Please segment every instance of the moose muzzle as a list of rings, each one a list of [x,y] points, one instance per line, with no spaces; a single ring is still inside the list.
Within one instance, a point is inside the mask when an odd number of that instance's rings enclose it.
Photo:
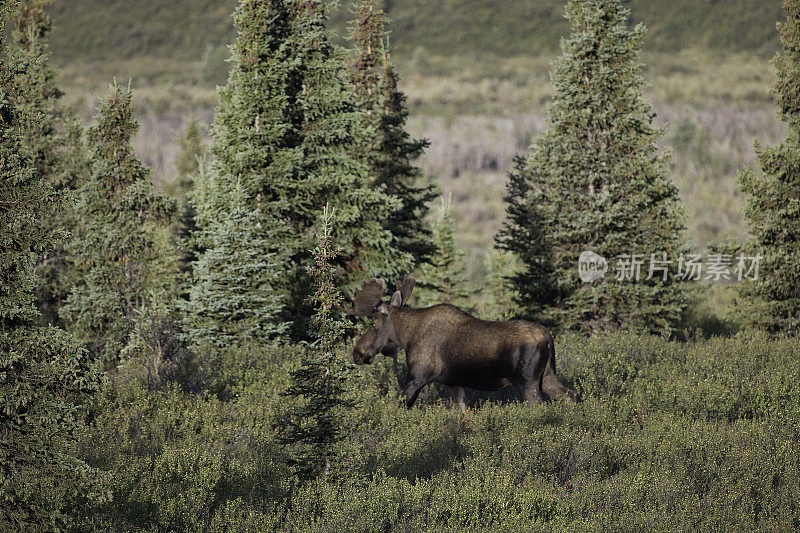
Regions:
[[[353,359],[354,363],[360,365],[367,364],[371,364],[376,354],[370,354],[361,350],[357,345],[353,351]]]

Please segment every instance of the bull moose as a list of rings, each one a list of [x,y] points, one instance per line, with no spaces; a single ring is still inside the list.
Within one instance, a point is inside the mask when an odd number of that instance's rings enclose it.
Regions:
[[[414,278],[406,278],[387,302],[381,301],[386,287],[382,279],[373,278],[365,283],[352,299],[354,304],[344,311],[356,316],[371,316],[374,320],[357,341],[352,352],[355,364],[370,364],[378,353],[395,357],[399,348],[405,349],[408,371],[404,392],[408,409],[413,405],[421,389],[430,382],[437,382],[449,386],[454,399],[463,411],[467,408],[464,387],[493,392],[512,385],[524,401],[535,403],[543,402],[542,391],[551,398],[564,397],[575,402],[576,393],[564,385],[555,374],[556,364],[552,337],[544,327],[525,320],[487,321],[476,318],[451,304],[440,304],[422,309],[411,308],[406,305],[415,284]]]

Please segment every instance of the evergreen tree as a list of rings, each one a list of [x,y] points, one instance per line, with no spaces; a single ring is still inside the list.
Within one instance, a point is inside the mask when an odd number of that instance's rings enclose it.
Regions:
[[[194,282],[190,290],[190,302],[187,308],[186,329],[195,348],[205,343],[220,348],[243,345],[251,341],[268,340],[284,332],[287,326],[279,321],[285,302],[284,280],[286,268],[286,256],[272,251],[274,242],[280,239],[274,227],[264,226],[259,211],[252,211],[247,207],[248,201],[241,187],[236,187],[231,202],[234,210],[225,214],[211,229],[210,248],[201,255],[194,268]]]
[[[356,47],[350,62],[350,69],[358,107],[364,111],[363,119],[366,132],[364,148],[371,183],[399,201],[402,208],[386,221],[386,227],[395,236],[398,249],[411,255],[417,267],[427,261],[434,250],[431,240],[431,231],[427,223],[428,203],[438,195],[433,186],[421,186],[422,172],[414,164],[430,143],[426,139],[412,140],[405,129],[408,112],[405,106],[406,97],[398,88],[398,77],[391,63],[386,36],[387,17],[382,10],[376,9],[374,0],[363,0],[356,6],[355,19],[351,24],[351,39]]]
[[[205,147],[203,146],[201,129],[198,123],[194,118],[190,118],[185,131],[179,140],[180,151],[176,165],[177,175],[174,179],[171,188],[171,195],[184,203],[190,192],[193,186],[193,178],[199,170],[199,161],[205,151]]]
[[[312,0],[242,0],[235,14],[238,37],[232,49],[232,67],[227,86],[219,90],[219,102],[212,130],[213,165],[209,177],[213,182],[197,195],[203,203],[196,203],[199,247],[209,247],[211,222],[229,208],[230,190],[240,182],[252,211],[259,207],[263,225],[277,225],[288,230],[273,249],[288,252],[290,269],[288,273],[286,319],[294,323],[294,335],[303,337],[311,310],[304,305],[309,285],[305,268],[311,263],[312,231],[326,201],[335,207],[334,238],[340,248],[337,266],[345,286],[351,289],[368,277],[383,276],[394,279],[409,271],[412,259],[398,250],[384,223],[401,206],[382,191],[368,187],[366,166],[354,155],[364,135],[361,116],[354,103],[351,87],[343,77],[343,51],[329,42],[325,34],[325,15],[319,2]]]
[[[56,84],[56,73],[50,64],[51,54],[46,40],[53,27],[52,20],[44,9],[49,0],[23,0],[12,14],[15,28],[12,34],[13,43],[8,58],[12,74],[9,95],[20,114],[20,122],[26,144],[30,150],[35,171],[43,176],[57,191],[74,189],[86,175],[88,167],[81,137],[82,130],[73,110],[64,106],[61,101],[63,93]]]
[[[51,19],[44,10],[47,0],[24,0],[13,13],[14,29],[12,36],[12,46],[8,57],[10,70],[13,74],[6,90],[20,113],[20,124],[26,146],[30,149],[34,171],[50,183],[56,191],[65,196],[65,202],[60,202],[58,210],[48,213],[41,222],[49,225],[55,236],[61,237],[75,226],[68,207],[72,197],[72,192],[88,173],[87,159],[82,138],[82,129],[74,112],[61,103],[62,91],[56,86],[56,75],[50,64],[50,54],[46,39],[53,27]],[[72,279],[64,248],[59,241],[37,260],[37,305],[48,323],[58,323],[58,310],[75,280]]]
[[[72,332],[108,365],[115,364],[136,322],[136,311],[154,294],[170,297],[174,280],[169,264],[170,256],[161,229],[171,221],[175,204],[154,192],[150,173],[135,156],[130,141],[137,127],[132,112],[130,90],[114,85],[109,96],[100,108],[96,125],[88,133],[91,149],[92,174],[88,182],[81,187],[76,208],[83,218],[68,249],[81,279],[79,284],[73,288],[61,312]]]
[[[640,25],[631,30],[627,25],[628,11],[619,0],[570,0],[566,9],[573,33],[561,42],[562,53],[551,74],[556,91],[548,113],[549,129],[533,143],[528,158],[517,160],[509,176],[507,220],[498,237],[498,247],[516,253],[522,265],[519,272],[510,276],[522,307],[530,317],[549,325],[578,330],[636,327],[664,333],[679,318],[685,306],[685,288],[674,277],[680,252],[684,251],[682,207],[675,187],[668,178],[668,157],[658,153],[656,142],[662,132],[652,126],[653,111],[642,95],[643,81],[638,57],[645,28]],[[592,251],[609,260],[611,273],[591,283],[582,283],[578,276],[578,257],[584,251]],[[646,261],[640,281],[615,280],[617,270],[625,276],[636,271],[626,265]],[[670,270],[665,281],[660,269],[647,281],[651,254],[672,264],[652,263]]]
[[[487,273],[486,286],[488,293],[483,295],[487,298],[481,307],[481,317],[488,320],[509,320],[514,318],[519,312],[516,295],[507,278],[510,273],[514,272],[517,268],[515,255],[507,250],[493,249],[486,255],[485,264]]]
[[[450,200],[442,200],[441,211],[433,229],[433,239],[434,251],[429,263],[422,266],[417,292],[417,306],[425,307],[439,303],[457,303],[466,299],[470,293],[466,286],[463,260],[464,252],[457,248],[455,240],[455,224],[452,216]]]
[[[760,176],[747,169],[740,174],[740,187],[747,196],[745,215],[753,237],[746,247],[761,256],[757,278],[740,284],[740,293],[752,307],[747,314],[752,322],[771,331],[796,333],[800,325],[800,204],[800,3],[796,0],[785,0],[783,4],[787,19],[779,27],[782,49],[773,60],[778,73],[775,91],[781,119],[788,124],[789,132],[784,141],[773,147],[763,147],[756,142],[756,153],[761,171]]]
[[[170,195],[179,201],[180,214],[175,230],[175,244],[180,254],[178,259],[179,269],[185,281],[191,270],[191,266],[198,258],[198,251],[193,241],[193,236],[197,230],[194,204],[189,200],[198,174],[201,170],[201,163],[205,150],[202,139],[200,126],[195,119],[191,118],[188,123],[185,133],[180,139],[180,152],[177,163],[177,176],[171,185]]]
[[[315,290],[311,301],[318,306],[312,321],[316,339],[310,347],[309,357],[305,358],[300,368],[291,374],[292,384],[283,395],[295,398],[299,403],[287,413],[283,421],[279,443],[290,445],[292,453],[291,461],[300,479],[309,479],[321,473],[326,478],[335,473],[337,449],[336,445],[344,437],[342,417],[343,409],[355,406],[354,402],[345,397],[347,377],[352,373],[353,365],[344,361],[338,351],[345,331],[346,323],[335,311],[342,303],[342,297],[335,284],[335,261],[337,253],[333,245],[331,223],[335,214],[326,206],[323,213],[318,246],[314,250],[314,265],[308,268]]]
[[[91,360],[63,330],[36,325],[40,315],[34,305],[34,268],[36,258],[52,245],[51,227],[42,220],[56,208],[59,199],[49,182],[36,172],[30,150],[25,146],[21,135],[25,119],[21,120],[6,89],[13,79],[7,63],[0,60],[0,280],[0,450],[0,531],[51,530],[68,527],[72,510],[78,501],[99,500],[104,494],[98,474],[73,454],[76,435],[83,423],[81,404],[99,389],[99,376],[91,370]],[[0,59],[4,52],[4,9],[0,9]]]

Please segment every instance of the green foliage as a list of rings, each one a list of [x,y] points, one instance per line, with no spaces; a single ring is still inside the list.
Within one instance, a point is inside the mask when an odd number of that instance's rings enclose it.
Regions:
[[[276,425],[291,398],[277,394],[289,383],[303,347],[270,347],[255,353],[248,347],[234,350],[210,370],[235,377],[236,393],[225,403],[211,395],[194,395],[174,386],[152,394],[136,382],[117,379],[104,396],[97,421],[82,446],[94,463],[111,470],[115,499],[86,516],[96,529],[259,531],[348,530],[408,531],[477,530],[487,531],[624,530],[783,530],[800,526],[796,503],[800,495],[800,450],[797,339],[774,339],[762,333],[745,332],[732,337],[680,343],[653,336],[608,332],[592,338],[568,334],[556,340],[560,376],[581,391],[583,402],[576,404],[483,403],[465,415],[434,402],[406,411],[393,390],[385,392],[369,373],[363,373],[351,387],[361,406],[346,412],[346,423],[352,427],[342,443],[348,453],[340,459],[353,475],[292,486],[282,447],[275,445]]]
[[[56,74],[50,64],[51,54],[46,40],[53,28],[52,20],[43,9],[48,0],[25,0],[13,11],[14,30],[12,34],[13,43],[8,59],[13,82],[8,90],[21,116],[21,123],[26,144],[31,151],[35,171],[43,175],[57,191],[65,189],[74,189],[85,176],[86,167],[83,147],[80,141],[81,129],[72,111],[60,101],[64,93],[56,86]]]
[[[92,358],[63,331],[55,328],[38,326],[30,323],[11,326],[9,320],[3,319],[0,329],[0,409],[3,428],[0,446],[0,529],[7,531],[40,530],[57,530],[70,524],[79,515],[74,506],[88,502],[101,502],[110,497],[101,473],[76,457],[76,436],[85,423],[85,402],[99,390],[100,376],[92,367]]]
[[[127,343],[119,352],[119,358],[125,366],[143,369],[146,374],[146,383],[149,390],[161,390],[171,382],[179,382],[188,389],[196,385],[193,379],[195,372],[193,355],[182,341],[180,322],[181,316],[176,310],[176,301],[168,294],[152,291],[142,302],[139,307],[134,309],[133,325]]]
[[[150,391],[134,379],[126,381],[117,380],[108,387],[98,407],[98,417],[85,434],[82,445],[87,462],[103,466],[111,474],[110,485],[115,498],[87,512],[83,526],[85,530],[168,531],[199,531],[213,525],[238,506],[244,506],[251,515],[253,509],[268,508],[287,491],[286,479],[289,474],[282,462],[278,447],[274,443],[271,425],[277,421],[278,399],[276,394],[251,381],[249,391],[240,398],[225,404],[214,396],[190,394],[173,383],[163,390]],[[271,355],[261,350],[261,361]]]
[[[265,342],[283,333],[288,326],[279,319],[286,304],[284,281],[287,269],[287,255],[275,250],[275,243],[282,236],[275,228],[265,226],[258,210],[251,212],[246,194],[239,186],[231,195],[232,210],[213,223],[209,231],[209,249],[205,250],[194,265],[192,283],[186,308],[185,330],[194,348],[207,344],[219,348],[244,345],[253,341]]]
[[[262,225],[287,229],[273,247],[288,253],[290,269],[286,277],[287,301],[285,319],[294,323],[293,336],[303,338],[311,311],[304,305],[309,285],[306,268],[312,263],[313,229],[326,202],[335,208],[334,238],[341,252],[336,260],[342,286],[350,289],[366,278],[380,276],[393,279],[410,270],[411,257],[398,251],[384,223],[399,207],[397,202],[380,190],[369,187],[365,165],[354,155],[363,138],[362,115],[354,105],[351,87],[344,79],[343,51],[329,42],[325,33],[323,5],[315,1],[276,0],[270,2],[242,1],[235,15],[238,37],[232,49],[232,67],[227,86],[219,90],[219,102],[213,125],[211,151],[215,157],[208,177],[212,182],[198,193],[196,218],[203,246],[207,246],[209,222],[230,209],[227,201],[231,189],[240,183],[248,198],[248,209],[260,211]]]
[[[155,0],[110,3],[99,0],[85,0],[78,3],[57,2],[52,9],[60,28],[54,39],[54,48],[60,61],[94,61],[110,59],[116,61],[145,56],[161,58],[198,59],[204,54],[224,48],[234,32],[227,15],[235,8],[236,0],[177,0],[167,5]],[[422,55],[446,50],[447,55],[491,55],[550,54],[556,51],[558,39],[566,35],[570,29],[563,17],[563,0],[506,0],[501,11],[493,0],[456,0],[434,4],[424,0],[382,1],[378,3],[393,19],[389,27],[399,52],[405,56]],[[672,53],[689,48],[701,48],[716,52],[747,51],[769,54],[779,48],[774,32],[774,21],[781,17],[780,3],[776,1],[744,0],[729,0],[711,5],[691,0],[632,0],[626,3],[631,9],[633,22],[647,21],[651,28],[648,38],[648,48]],[[332,14],[332,26],[343,36],[348,15],[348,2],[342,2],[344,8]]]
[[[486,280],[486,290],[484,294],[486,298],[480,308],[480,317],[487,320],[510,320],[519,314],[519,308],[515,301],[515,294],[507,279],[508,276],[518,268],[516,257],[512,253],[505,250],[493,249],[487,254],[485,260],[487,273]]]
[[[81,277],[80,283],[73,288],[61,312],[72,332],[109,366],[114,366],[136,323],[136,311],[154,294],[171,295],[174,281],[170,265],[170,252],[159,231],[170,221],[175,209],[174,203],[156,193],[150,180],[150,173],[134,156],[130,140],[137,126],[132,116],[130,91],[115,85],[106,101],[100,107],[97,124],[88,131],[91,148],[92,176],[79,190],[79,198],[76,209],[83,217],[69,248],[71,258]]]
[[[416,295],[416,306],[425,307],[440,303],[460,304],[471,294],[466,285],[463,260],[464,252],[457,247],[455,237],[455,225],[451,209],[450,199],[442,198],[440,214],[433,228],[433,238],[434,252],[427,264],[422,265]]]
[[[192,176],[196,175],[199,171],[199,162],[205,152],[205,148],[202,139],[202,134],[200,126],[196,119],[190,118],[184,133],[179,140],[179,144],[180,152],[176,164],[177,175],[171,183],[171,196],[178,198],[185,201],[192,188],[193,184]]]
[[[345,331],[346,321],[338,315],[337,309],[342,305],[342,297],[335,284],[335,270],[334,261],[338,252],[334,248],[331,223],[334,213],[326,206],[324,210],[318,244],[314,251],[315,266],[308,268],[315,290],[311,303],[318,307],[312,321],[317,340],[310,346],[310,353],[305,355],[301,367],[291,373],[292,384],[283,394],[287,396],[302,399],[300,404],[289,411],[284,418],[279,442],[291,446],[291,460],[295,473],[302,479],[307,480],[321,474],[324,479],[340,473],[341,467],[337,456],[342,452],[336,446],[345,436],[343,424],[343,411],[355,406],[355,402],[346,397],[348,379],[353,373],[354,364],[343,361],[338,347]]]
[[[324,39],[321,10],[317,1],[243,0],[233,68],[215,123],[215,166],[179,170],[195,176],[191,199],[200,228],[188,243],[198,255],[185,323],[194,342],[191,354],[177,340],[171,252],[165,246],[171,207],[152,193],[148,173],[132,155],[130,93],[116,90],[93,131],[93,177],[82,189],[75,261],[86,280],[70,302],[82,338],[119,365],[92,406],[92,423],[85,427],[82,403],[99,387],[90,357],[59,330],[34,326],[33,265],[51,241],[43,213],[53,212],[58,197],[33,168],[32,150],[26,148],[8,91],[10,75],[0,63],[0,483],[0,530],[67,528],[91,531],[486,531],[727,530],[760,531],[800,529],[800,413],[798,340],[748,331],[730,337],[678,343],[647,335],[601,332],[590,338],[566,333],[556,340],[560,376],[584,398],[582,404],[525,405],[498,393],[465,415],[449,410],[431,393],[409,411],[402,406],[389,359],[381,357],[360,375],[348,371],[336,286],[351,287],[372,274],[395,278],[413,265],[413,240],[385,230],[404,213],[404,194],[392,194],[393,181],[415,187],[420,142],[407,137],[405,106],[387,55],[361,57],[377,70],[352,93],[342,51]],[[553,249],[555,233],[580,252],[588,232],[602,242],[604,255],[656,246],[684,249],[674,233],[677,204],[665,176],[666,161],[655,154],[651,110],[641,99],[636,59],[641,31],[627,29],[618,11],[605,31],[589,15],[602,1],[576,2],[588,32],[565,41],[566,55],[556,67],[557,94],[549,131],[511,175],[509,212],[517,226],[505,236],[520,240],[488,257],[485,318],[507,318],[516,313],[504,275],[549,286],[550,267],[575,275],[575,259],[527,268]],[[546,50],[565,29],[551,3],[511,0],[502,10],[478,0],[438,3],[384,3],[395,18],[395,39],[412,54],[415,67],[440,74],[427,49],[480,53]],[[75,3],[60,14],[135,19],[115,35],[138,31],[137,53],[168,47],[172,56],[189,58],[228,29],[202,22],[229,7],[176,2],[168,9],[146,0],[135,7],[161,16],[157,22],[119,14],[128,4]],[[625,2],[656,23],[653,42],[709,41],[751,47],[767,7],[732,1],[726,8],[743,15],[731,24],[697,14],[708,7],[694,2]],[[760,151],[765,184],[745,176],[751,192],[767,191],[750,205],[756,231],[785,246],[791,241],[797,135],[793,131],[780,149]],[[437,250],[428,274],[445,298],[455,297],[462,268],[449,204],[444,206],[432,242]],[[649,306],[654,294],[615,293],[611,313],[627,312],[622,304],[669,324],[683,303]],[[276,344],[288,314],[299,331],[316,303],[315,344]],[[793,129],[793,51],[779,57],[781,104]],[[520,77],[497,84],[472,81],[506,109],[506,88],[533,77],[522,62]],[[362,147],[381,137],[383,163],[362,164]],[[442,83],[447,97],[470,109],[473,102],[447,84],[470,76],[459,73]],[[84,18],[85,32],[62,48],[67,55],[99,34]],[[707,146],[701,126],[686,133],[688,148]],[[485,65],[502,78],[508,67],[486,59],[469,67],[476,73]],[[664,202],[651,221],[628,210]],[[385,104],[365,99],[363,88],[374,82]],[[377,51],[379,15],[365,35]],[[314,254],[308,252],[322,213],[322,236]],[[313,280],[315,302],[297,311]],[[776,204],[782,229],[765,225]],[[590,194],[590,186],[612,197],[605,204]],[[774,287],[798,287],[791,273]],[[454,72],[462,66],[448,55],[444,66]],[[513,252],[532,261],[518,270]],[[445,108],[436,93],[420,97]],[[795,41],[796,20],[783,27]],[[289,464],[308,483],[295,484]],[[335,258],[334,241],[350,252]],[[191,134],[183,153],[197,152]],[[528,314],[551,308],[528,303]],[[462,29],[441,33],[442,21]],[[706,151],[688,163],[713,159]],[[321,211],[329,198],[337,211]],[[551,176],[560,189],[546,191]]]
[[[70,200],[72,190],[85,179],[88,172],[87,158],[82,140],[82,129],[73,111],[65,107],[61,101],[63,93],[56,85],[56,75],[50,64],[50,52],[46,40],[52,29],[52,19],[44,12],[45,0],[26,0],[18,5],[12,14],[14,25],[8,68],[13,74],[6,89],[20,114],[22,133],[26,146],[30,150],[35,173],[49,182],[65,199],[58,208],[42,218],[55,237],[60,237],[75,224],[66,201]],[[71,274],[63,246],[58,242],[37,260],[37,305],[47,323],[58,323],[58,310],[72,285]]]
[[[52,186],[34,173],[31,158],[22,140],[17,113],[5,89],[10,83],[10,74],[5,63],[0,63],[0,125],[2,129],[0,161],[1,187],[3,202],[0,206],[0,242],[4,244],[1,250],[2,280],[0,287],[0,319],[9,324],[28,322],[36,318],[38,314],[33,305],[33,269],[36,258],[50,246],[50,231],[41,221],[46,208],[55,206],[57,202]]]
[[[740,174],[740,187],[747,197],[745,214],[752,236],[749,248],[762,255],[757,279],[742,284],[740,292],[743,299],[751,304],[750,322],[771,331],[797,333],[800,323],[800,250],[797,245],[800,234],[800,92],[798,88],[800,79],[800,2],[785,0],[784,5],[787,15],[785,23],[779,26],[783,50],[774,59],[777,75],[776,95],[781,117],[789,127],[789,133],[783,142],[773,147],[761,147],[757,141],[755,147],[761,174],[758,175],[747,169]]]
[[[84,412],[80,405],[98,388],[99,376],[92,371],[88,354],[61,330],[36,325],[39,314],[34,305],[34,268],[36,259],[53,245],[52,227],[43,221],[48,211],[56,209],[59,201],[51,183],[36,171],[31,153],[23,141],[25,119],[21,119],[6,88],[14,81],[8,65],[4,60],[0,65],[0,280],[0,451],[0,529],[5,531],[56,530],[70,525],[75,503],[83,501],[102,500],[106,495],[97,472],[74,456],[75,434],[83,424]],[[4,53],[4,28],[0,19],[0,58]],[[0,18],[6,14],[3,3]]]
[[[390,60],[385,27],[388,21],[382,10],[376,8],[374,0],[364,0],[357,5],[349,36],[355,47],[350,60],[350,72],[358,106],[363,112],[366,134],[363,145],[368,166],[370,184],[400,201],[401,208],[385,219],[385,227],[395,236],[397,249],[413,257],[415,267],[426,262],[434,250],[431,241],[431,231],[427,224],[428,204],[436,195],[433,185],[421,186],[422,173],[414,164],[430,143],[426,140],[412,140],[405,128],[408,115],[405,105],[406,97],[398,88],[398,77]]]
[[[509,175],[507,221],[496,240],[501,248],[516,253],[522,268],[510,277],[526,314],[546,324],[572,330],[591,330],[633,326],[656,332],[668,330],[679,318],[685,306],[684,287],[674,278],[678,257],[686,248],[683,239],[683,208],[676,189],[668,178],[667,157],[658,153],[656,142],[662,132],[652,126],[653,111],[640,92],[643,85],[638,58],[644,27],[629,30],[626,24],[627,10],[616,0],[600,0],[589,2],[568,2],[567,15],[573,26],[572,36],[562,42],[563,53],[554,66],[552,77],[556,92],[548,114],[549,129],[534,142],[526,159],[518,159]],[[663,257],[673,261],[666,281],[657,275],[648,280],[616,280],[615,272],[592,283],[582,283],[578,277],[578,256],[588,249],[612,262],[620,256]]]
[[[193,235],[197,229],[195,219],[195,206],[190,202],[196,178],[201,171],[201,162],[204,158],[205,148],[202,140],[201,129],[197,121],[192,117],[188,123],[184,134],[179,141],[180,153],[176,164],[178,175],[171,181],[168,193],[179,201],[180,216],[173,231],[176,245],[180,253],[179,261],[179,271],[187,277],[191,270],[191,264],[198,260],[198,252],[193,241]]]

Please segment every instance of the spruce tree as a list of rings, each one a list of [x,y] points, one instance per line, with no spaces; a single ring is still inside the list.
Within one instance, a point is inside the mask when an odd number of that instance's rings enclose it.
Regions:
[[[775,147],[763,147],[756,141],[756,153],[761,172],[757,174],[747,169],[740,174],[740,187],[747,196],[745,214],[752,237],[746,248],[761,256],[757,278],[740,284],[740,294],[753,306],[748,315],[753,323],[770,331],[796,333],[800,327],[800,206],[800,3],[796,0],[785,0],[783,4],[786,14],[786,21],[778,25],[782,49],[773,60],[778,74],[775,90],[780,116],[790,129],[786,139]]]
[[[508,251],[495,248],[488,253],[485,260],[487,274],[485,286],[487,292],[481,291],[486,299],[482,303],[480,311],[481,317],[488,320],[510,320],[519,314],[516,295],[508,280],[508,276],[517,269],[515,254]]]
[[[416,304],[421,307],[425,307],[439,303],[459,303],[465,300],[470,293],[466,286],[463,260],[464,252],[457,247],[455,239],[455,226],[452,214],[450,200],[442,198],[440,214],[433,228],[433,240],[434,252],[431,257],[429,263],[422,266],[420,278],[418,284]]]
[[[137,127],[132,111],[130,90],[114,85],[109,96],[100,107],[96,125],[89,130],[92,170],[90,179],[81,187],[76,208],[82,220],[69,247],[70,256],[82,278],[69,295],[61,312],[71,331],[108,365],[112,366],[118,362],[119,355],[135,325],[137,318],[136,311],[154,295],[169,298],[174,284],[170,253],[161,230],[173,219],[175,203],[157,194],[151,182],[151,174],[134,155],[130,141]]]
[[[179,142],[180,151],[176,165],[177,174],[173,181],[170,188],[171,195],[184,204],[193,186],[193,178],[199,170],[199,161],[205,151],[203,144],[200,126],[194,118],[190,118],[186,127],[184,134],[180,137]]]
[[[433,186],[421,186],[422,172],[414,163],[422,154],[429,144],[427,139],[411,139],[405,128],[408,112],[405,106],[406,97],[398,87],[398,77],[390,60],[388,40],[386,33],[387,17],[383,11],[376,8],[374,0],[363,0],[356,5],[355,20],[351,22],[351,39],[355,46],[350,62],[350,70],[358,107],[362,110],[366,135],[364,146],[371,184],[398,200],[402,206],[392,217],[386,219],[386,227],[395,236],[398,249],[411,255],[417,267],[426,262],[434,251],[431,241],[431,229],[427,223],[428,203],[438,195]]]
[[[70,527],[70,515],[76,503],[86,498],[90,501],[103,497],[99,474],[75,456],[74,445],[84,419],[81,405],[99,389],[99,376],[92,371],[89,356],[63,330],[38,325],[39,315],[34,304],[34,270],[36,258],[52,246],[52,230],[43,219],[57,207],[59,199],[52,186],[35,168],[30,149],[24,144],[22,133],[27,119],[21,119],[6,88],[13,79],[5,60],[0,60],[0,280],[0,451],[0,530],[11,531],[60,529]],[[4,23],[5,9],[0,9],[0,58],[4,57]]]
[[[619,0],[569,0],[566,11],[573,33],[561,42],[562,54],[554,65],[552,80],[556,91],[548,112],[548,130],[532,143],[528,157],[517,159],[509,176],[506,222],[497,239],[500,248],[516,253],[522,269],[510,277],[524,312],[531,318],[552,326],[585,331],[621,327],[635,327],[663,333],[679,318],[685,306],[685,288],[674,277],[680,252],[684,251],[682,209],[676,188],[668,178],[668,158],[657,150],[656,143],[662,132],[652,125],[653,111],[642,95],[643,81],[638,57],[645,29],[641,24],[632,29],[627,26],[628,11]],[[583,283],[578,276],[578,257],[584,251],[592,251],[609,260],[610,273],[591,283]],[[629,255],[632,261],[646,260],[640,281],[616,280],[616,270],[625,266]],[[659,260],[672,261],[666,281],[660,272],[647,281],[651,253]]]
[[[353,407],[355,403],[346,397],[346,381],[352,373],[354,364],[345,362],[339,349],[346,327],[346,322],[337,313],[336,309],[342,306],[342,297],[335,284],[336,272],[335,260],[337,253],[333,243],[332,221],[335,217],[333,212],[326,206],[323,212],[318,244],[314,251],[314,264],[308,268],[315,292],[310,300],[317,308],[311,323],[316,337],[300,368],[291,374],[292,384],[283,394],[299,401],[284,417],[278,442],[290,446],[291,462],[297,475],[302,479],[309,479],[321,474],[327,479],[329,475],[336,474],[337,443],[344,437],[342,416],[345,409]]]
[[[244,345],[249,342],[270,340],[284,332],[287,326],[279,320],[285,305],[285,293],[286,255],[272,251],[274,242],[282,238],[275,228],[263,225],[259,210],[251,211],[248,206],[249,200],[240,186],[233,191],[231,201],[232,211],[226,213],[210,228],[210,248],[204,252],[194,266],[193,283],[190,289],[186,317],[186,330],[195,348],[205,344],[219,348]]]
[[[53,27],[52,21],[45,11],[46,0],[26,0],[18,4],[12,15],[14,27],[8,59],[12,77],[6,90],[20,113],[20,124],[25,143],[30,151],[34,171],[50,183],[54,189],[65,197],[58,210],[49,213],[42,219],[61,239],[76,223],[70,216],[69,203],[72,199],[72,192],[88,175],[88,164],[82,137],[82,129],[73,110],[65,107],[61,101],[63,93],[56,85],[56,73],[50,65],[50,54],[46,39]],[[57,242],[37,261],[37,305],[48,323],[59,323],[58,311],[73,282],[62,242]]]
[[[263,224],[288,229],[280,242],[274,242],[274,249],[288,252],[290,269],[287,275],[287,304],[285,318],[294,324],[294,335],[302,337],[311,310],[303,304],[308,294],[309,284],[305,267],[311,263],[312,235],[325,202],[336,208],[333,237],[340,249],[338,264],[344,286],[352,289],[367,277],[380,276],[396,279],[411,269],[412,257],[399,251],[384,222],[398,210],[400,204],[378,189],[368,187],[366,166],[355,154],[364,134],[361,115],[354,103],[351,87],[344,77],[343,50],[330,43],[325,34],[323,5],[313,0],[242,0],[234,15],[238,36],[232,50],[232,67],[227,85],[219,91],[219,102],[212,130],[213,167],[210,171],[211,184],[196,205],[200,247],[209,247],[210,222],[222,212],[229,211],[230,190],[240,182],[253,210],[259,207]]]
[[[205,149],[199,124],[195,119],[191,118],[188,123],[185,131],[179,142],[181,148],[177,163],[177,175],[171,185],[169,194],[179,202],[179,217],[174,232],[176,248],[179,250],[178,267],[185,282],[191,272],[191,266],[198,258],[198,251],[193,241],[193,236],[197,230],[195,219],[195,207],[190,200],[195,182],[200,171]]]
[[[43,176],[57,191],[74,189],[86,175],[88,167],[81,139],[82,131],[75,113],[61,102],[64,93],[56,86],[57,76],[50,63],[51,56],[46,38],[53,29],[52,20],[44,9],[50,0],[23,0],[14,11],[12,17],[15,27],[12,33],[12,43],[8,59],[12,74],[9,95],[21,115],[20,120],[26,145],[30,150],[35,171]]]

